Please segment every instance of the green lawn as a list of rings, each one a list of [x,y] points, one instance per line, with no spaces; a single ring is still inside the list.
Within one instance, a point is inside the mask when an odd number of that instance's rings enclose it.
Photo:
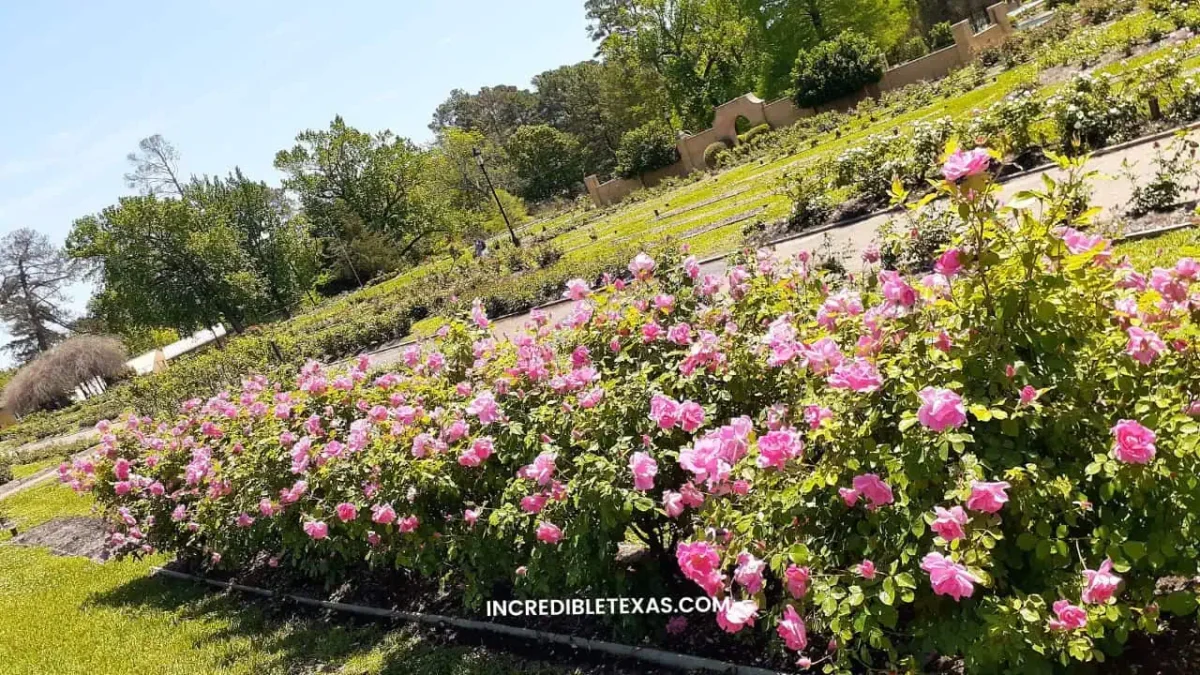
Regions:
[[[61,458],[57,457],[52,457],[33,462],[12,466],[13,479],[17,480],[22,479],[34,474],[44,469],[58,466],[61,462]]]
[[[1132,264],[1139,270],[1145,272],[1155,267],[1172,267],[1180,257],[1188,256],[1200,258],[1200,229],[1192,227],[1149,238],[1131,240],[1117,244],[1114,248],[1116,256],[1129,255]]]
[[[124,675],[237,673],[270,674],[304,673],[446,675],[565,675],[581,671],[540,663],[525,663],[508,654],[480,647],[440,644],[410,626],[388,630],[383,624],[355,622],[343,615],[323,616],[308,611],[296,616],[243,596],[212,592],[203,586],[149,576],[150,567],[164,562],[162,555],[141,561],[126,560],[97,564],[84,559],[53,556],[44,550],[4,545],[8,533],[0,534],[0,673],[7,675]],[[92,501],[49,483],[0,501],[0,509],[25,529],[58,515],[81,515],[91,511]]]

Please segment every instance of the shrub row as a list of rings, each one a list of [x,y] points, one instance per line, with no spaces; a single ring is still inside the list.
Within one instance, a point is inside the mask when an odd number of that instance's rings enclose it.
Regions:
[[[535,314],[527,332],[510,341],[493,337],[482,301],[431,345],[411,348],[397,371],[372,374],[364,361],[342,374],[308,363],[293,382],[252,376],[237,390],[186,403],[179,415],[106,422],[99,455],[60,469],[64,480],[94,493],[114,518],[113,548],[130,554],[165,549],[219,567],[239,568],[257,561],[337,583],[372,568],[439,582],[472,607],[496,594],[521,598],[690,595],[700,591],[729,601],[709,630],[777,636],[768,651],[831,671],[920,669],[929,653],[962,658],[967,672],[1035,672],[1116,655],[1132,631],[1156,631],[1169,616],[1193,613],[1197,596],[1185,581],[1200,572],[1200,425],[1200,264],[1189,258],[1142,275],[1114,257],[1107,240],[1088,232],[1090,214],[1075,215],[1081,168],[1036,202],[1000,208],[986,150],[951,153],[937,191],[951,203],[952,240],[932,272],[920,278],[889,272],[840,284],[801,255],[786,261],[749,253],[722,278],[701,274],[695,259],[639,254],[629,265],[632,282],[570,280],[573,311],[554,327]],[[614,565],[618,548],[641,541],[643,563]]]

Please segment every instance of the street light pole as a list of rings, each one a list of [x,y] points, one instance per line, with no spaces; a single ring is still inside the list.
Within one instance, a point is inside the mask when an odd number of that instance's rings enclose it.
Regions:
[[[472,151],[477,163],[483,174],[489,189],[494,198],[508,230],[514,246],[519,247],[520,243],[513,229],[506,213],[495,189],[486,170],[485,164],[482,153],[478,147],[474,147]]]

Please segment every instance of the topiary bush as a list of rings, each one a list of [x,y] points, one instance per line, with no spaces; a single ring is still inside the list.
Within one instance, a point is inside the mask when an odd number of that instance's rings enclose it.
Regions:
[[[1064,159],[1062,180],[1003,208],[987,151],[950,153],[935,190],[948,202],[955,238],[919,280],[894,271],[839,280],[812,267],[808,254],[777,261],[769,251],[744,255],[721,279],[702,274],[695,259],[640,254],[629,264],[630,281],[570,281],[565,294],[576,302],[556,327],[539,313],[513,342],[492,335],[481,303],[431,344],[409,348],[396,371],[372,374],[366,361],[339,373],[309,363],[292,382],[250,377],[239,390],[187,403],[178,416],[103,423],[99,455],[62,470],[63,480],[94,493],[114,518],[113,548],[126,554],[163,549],[219,567],[237,568],[256,560],[336,584],[373,568],[436,582],[473,607],[496,593],[518,598],[714,595],[726,603],[708,630],[761,636],[754,652],[779,664],[799,657],[830,672],[923,669],[930,654],[959,660],[963,672],[1048,672],[1117,655],[1133,631],[1152,631],[1195,610],[1200,541],[1200,360],[1195,300],[1200,271],[1192,258],[1144,274],[1115,259],[1108,241],[1089,232],[1091,212],[1071,217],[1083,168]],[[627,541],[640,541],[646,564],[613,564]]]
[[[814,107],[857,92],[865,86],[880,81],[884,71],[884,54],[870,38],[853,31],[845,31],[832,40],[823,42],[808,50],[800,50],[793,71],[794,93],[793,98],[799,107]]]
[[[730,149],[729,144],[722,140],[718,140],[708,145],[704,150],[703,157],[705,164],[709,169],[714,169],[720,167],[720,155]]]
[[[673,129],[664,122],[652,121],[629,131],[622,138],[616,153],[617,163],[615,170],[620,177],[631,178],[672,164],[679,160],[676,144],[676,135]]]
[[[42,408],[59,408],[68,405],[76,387],[82,387],[90,393],[100,393],[93,390],[92,380],[114,381],[125,374],[127,355],[120,339],[112,337],[82,335],[65,340],[21,368],[5,386],[3,394],[5,403],[16,415],[25,415]]]
[[[13,472],[9,463],[0,461],[0,486],[13,480]],[[0,522],[3,522],[3,516],[0,512]]]
[[[755,139],[771,131],[771,128],[769,124],[764,123],[750,128],[743,133],[739,134],[738,137],[739,142],[744,144],[752,142]]]

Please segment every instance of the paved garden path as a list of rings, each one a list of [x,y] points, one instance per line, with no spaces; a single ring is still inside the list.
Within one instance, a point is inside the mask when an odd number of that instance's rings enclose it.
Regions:
[[[0,485],[0,500],[8,497],[46,481],[56,476],[57,472],[57,466],[44,469],[25,478]],[[54,445],[69,445],[83,440],[96,439],[100,436],[96,430],[89,428],[80,430],[71,434],[43,439],[20,447],[19,450],[26,450],[31,451]],[[79,457],[87,453],[91,449],[85,449],[74,456]]]
[[[1103,209],[1102,218],[1117,215],[1130,199],[1133,185],[1127,176],[1122,175],[1122,164],[1127,161],[1133,165],[1140,182],[1144,182],[1153,172],[1152,162],[1156,143],[1170,143],[1170,137],[1159,141],[1150,140],[1094,157],[1088,164],[1088,168],[1100,172],[1102,176],[1094,182],[1093,203]],[[841,255],[846,268],[853,270],[861,267],[861,254],[871,243],[879,227],[896,213],[880,213],[856,223],[832,227],[815,233],[778,241],[771,246],[780,257],[789,257],[803,250],[816,251],[828,240],[833,251]],[[1002,185],[1001,200],[1005,202],[1021,191],[1041,188],[1044,173],[1057,178],[1063,173],[1055,167],[1016,176]],[[400,343],[386,345],[369,354],[376,366],[383,367],[398,362],[406,345],[415,341],[408,339]],[[520,330],[528,319],[528,313],[495,319],[493,326],[497,335],[508,336]],[[571,309],[571,303],[558,302],[542,307],[554,321],[564,317]],[[703,273],[722,274],[727,266],[726,258],[722,257],[702,264]],[[1200,142],[1200,129],[1192,129],[1187,136]]]

